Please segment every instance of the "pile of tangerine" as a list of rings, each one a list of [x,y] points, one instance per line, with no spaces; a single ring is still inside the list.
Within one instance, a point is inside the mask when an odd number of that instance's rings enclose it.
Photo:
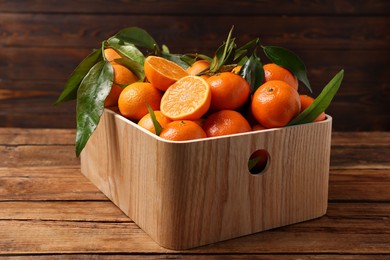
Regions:
[[[152,118],[148,111],[147,104],[153,109],[156,118],[163,130],[158,134],[161,138],[178,141],[227,135],[277,127],[283,127],[314,101],[312,97],[298,94],[298,80],[291,72],[284,68],[272,63],[264,65],[264,82],[251,96],[250,91],[250,86],[244,78],[237,74],[239,68],[235,68],[230,72],[222,72],[211,76],[207,75],[198,76],[196,75],[208,68],[210,64],[207,60],[199,60],[186,70],[175,63],[158,56],[148,56],[144,63],[145,81],[141,83],[129,69],[113,61],[121,56],[112,49],[106,49],[104,53],[107,60],[112,63],[114,70],[114,83],[105,101],[105,107],[118,106],[120,114],[151,132],[156,133]],[[243,112],[243,107],[250,99],[250,108]],[[314,120],[320,121],[325,119],[325,114],[323,113]],[[128,85],[124,88],[115,84]]]

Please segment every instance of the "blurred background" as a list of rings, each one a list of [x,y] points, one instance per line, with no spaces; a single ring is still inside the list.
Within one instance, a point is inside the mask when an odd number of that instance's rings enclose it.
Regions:
[[[295,52],[305,61],[315,97],[340,69],[345,69],[345,77],[339,92],[326,112],[333,117],[333,129],[337,131],[390,131],[390,89],[389,85],[390,65],[390,38],[389,27],[390,1],[356,0],[277,1],[271,0],[254,1],[250,0],[227,1],[217,0],[183,0],[147,0],[143,1],[129,0],[101,1],[89,0],[71,1],[49,0],[0,0],[0,127],[65,128],[75,128],[75,101],[55,106],[53,104],[62,90],[67,78],[80,61],[103,41],[124,27],[137,26],[147,30],[160,44],[166,44],[173,53],[197,52],[212,55],[226,37],[232,25],[236,26],[233,34],[240,45],[258,36],[263,45],[283,46]],[[305,90],[301,84],[300,90]],[[262,56],[264,64],[266,59]]]

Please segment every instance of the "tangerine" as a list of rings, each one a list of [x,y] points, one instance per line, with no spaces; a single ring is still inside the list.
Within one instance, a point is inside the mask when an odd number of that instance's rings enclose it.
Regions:
[[[104,55],[107,61],[112,62],[114,62],[115,59],[120,59],[121,57],[119,53],[113,49],[111,48],[106,48],[108,49],[104,49]]]
[[[163,129],[160,134],[160,137],[164,139],[176,141],[180,141],[198,139],[207,137],[206,134],[202,128],[196,123],[192,121],[188,120],[181,120],[179,121],[174,121],[170,123],[167,124]]]
[[[150,113],[149,113],[142,117],[138,123],[138,125],[155,134],[156,133],[155,130],[152,118],[151,117]],[[173,121],[163,115],[160,111],[156,110],[154,112],[156,119],[163,129],[169,123]]]
[[[121,114],[125,117],[129,119],[137,121],[139,120],[148,113],[147,104],[154,110],[158,110],[159,108],[162,95],[160,91],[152,86],[150,83],[140,82],[136,82],[131,84],[124,88],[119,97],[118,102],[118,107]]]
[[[242,106],[247,100],[250,94],[250,87],[248,83],[245,79],[238,75],[234,73],[230,72],[223,72],[218,74],[214,75],[207,79],[208,84],[210,85],[211,91],[211,104],[210,106],[211,110],[234,110]]]
[[[234,67],[231,72],[236,74],[240,74],[239,73],[242,67],[241,65],[238,65]]]
[[[238,112],[233,110],[222,110],[217,112],[216,112],[207,117],[203,124],[203,128],[206,133],[208,137],[220,136],[239,133],[247,132],[251,131],[251,127],[247,120]]]
[[[124,85],[128,85],[137,81],[138,81],[138,78],[134,75],[135,74],[125,67],[121,65],[111,62],[114,72],[114,76],[113,80],[114,82],[111,88],[110,92],[106,98],[104,103],[104,107],[110,107],[117,106],[119,97],[123,89],[121,86],[120,86],[116,84]]]
[[[187,68],[186,70],[189,75],[197,75],[199,73],[204,71],[209,68],[210,64],[210,62],[206,60],[198,60],[194,62],[191,67]]]
[[[264,81],[267,82],[273,80],[280,80],[284,81],[294,88],[296,90],[298,90],[298,81],[296,76],[294,75],[288,70],[274,63],[268,63],[270,64],[266,64],[263,66],[264,72]]]
[[[164,94],[161,101],[160,111],[167,117],[173,120],[198,120],[207,112],[210,106],[211,98],[211,92],[209,84],[202,78],[198,76],[187,76],[178,80],[177,82],[170,86]]]
[[[311,97],[307,95],[300,95],[301,109],[300,113],[301,112],[302,112],[314,102],[314,98]],[[323,112],[313,121],[316,122],[325,120],[326,116],[324,112]]]
[[[251,105],[251,110],[254,117],[260,124],[267,128],[281,127],[287,125],[289,121],[299,114],[300,110],[300,100],[298,92],[286,82],[278,80],[272,80],[274,81],[269,81],[260,86],[254,93]]]
[[[149,56],[145,59],[144,66],[144,71],[146,76],[148,80],[154,87],[163,91],[166,91],[170,85],[171,85],[181,78],[187,76],[188,74],[184,69],[177,64],[164,58],[156,56]]]

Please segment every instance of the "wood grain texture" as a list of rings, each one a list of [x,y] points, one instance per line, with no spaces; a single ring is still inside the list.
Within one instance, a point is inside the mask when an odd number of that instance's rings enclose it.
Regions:
[[[124,27],[137,25],[148,30],[160,44],[167,44],[173,52],[199,52],[211,55],[226,37],[229,27],[234,24],[238,44],[259,36],[263,45],[279,45],[291,49],[301,56],[306,64],[315,96],[337,71],[345,68],[345,80],[328,113],[334,117],[334,131],[390,131],[390,116],[388,109],[390,90],[388,81],[389,69],[389,36],[388,1],[376,1],[372,0],[358,1],[346,0],[340,1],[324,0],[311,2],[293,1],[279,1],[276,9],[274,1],[223,1],[219,0],[203,1],[125,1],[117,0],[113,2],[86,0],[61,4],[59,11],[55,0],[44,1],[30,0],[15,1],[1,0],[0,5],[0,32],[2,39],[0,45],[0,126],[12,127],[57,128],[75,128],[75,103],[53,107],[54,102],[62,90],[67,78],[76,66],[92,49],[100,46],[100,42]]]
[[[39,158],[43,153],[31,153],[31,157],[18,157],[19,165],[29,165],[24,167],[11,163],[12,157],[0,157],[0,257],[11,257],[32,259],[41,258],[89,259],[93,258],[112,259],[164,259],[168,258],[193,259],[388,259],[390,255],[390,198],[389,194],[390,186],[389,157],[382,157],[383,166],[379,167],[374,155],[357,152],[363,147],[383,152],[390,147],[390,134],[386,132],[351,132],[345,133],[333,132],[331,153],[337,152],[342,157],[344,148],[350,150],[345,157],[331,160],[331,168],[329,174],[329,201],[326,215],[316,219],[197,248],[183,251],[168,250],[159,246],[101,193],[98,189],[81,174],[80,164],[71,166],[68,162],[69,157],[63,157],[61,161],[48,156],[41,165]],[[43,145],[47,142],[47,147],[67,147],[73,145],[75,131],[71,129],[38,129],[0,128],[0,147],[16,147],[21,146],[45,149]],[[371,160],[378,167],[372,170],[369,166]],[[357,150],[355,156],[351,156],[353,148]],[[365,156],[373,156],[368,161]],[[47,162],[54,159],[55,164]],[[18,149],[14,155],[18,156]]]
[[[81,156],[81,168],[83,173],[109,198],[156,241],[164,247],[176,249],[184,249],[212,243],[322,216],[326,212],[328,193],[328,181],[330,150],[331,119],[317,124],[309,124],[223,138],[212,138],[197,142],[175,143],[165,141],[152,136],[118,114],[106,109],[97,129],[91,137]],[[266,149],[270,155],[270,163],[266,172],[260,176],[249,175],[247,167],[249,157],[256,149]]]
[[[208,1],[206,5],[204,1],[199,1],[195,2],[190,0],[178,1],[173,0],[163,1],[150,0],[144,1],[130,0],[126,1],[118,0],[111,1],[103,0],[83,0],[78,2],[76,10],[73,3],[62,3],[60,13],[93,13],[104,14],[108,13],[127,14],[131,14],[135,15],[140,14],[186,14],[235,14],[238,12],[249,15],[258,14],[326,14],[330,15],[339,14],[386,14],[390,4],[386,1],[366,0],[357,2],[352,0],[337,1],[327,0],[304,2],[296,0],[292,1],[284,0],[278,2],[277,9],[274,1],[258,1],[244,0],[239,2],[230,0],[216,0]],[[57,0],[47,0],[43,2],[38,0],[20,0],[18,1],[0,0],[0,12],[45,13],[57,13],[60,11],[56,8]]]

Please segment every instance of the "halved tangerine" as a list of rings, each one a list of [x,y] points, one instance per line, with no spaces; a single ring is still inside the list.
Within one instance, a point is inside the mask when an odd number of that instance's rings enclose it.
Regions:
[[[148,80],[154,87],[163,91],[166,91],[170,85],[171,85],[181,78],[189,75],[184,69],[177,64],[164,58],[156,56],[149,56],[145,59],[144,66],[144,71],[146,76]]]
[[[172,120],[198,120],[208,111],[211,101],[211,92],[209,84],[202,78],[198,76],[187,76],[180,79],[175,83],[169,87],[162,97],[160,108],[161,113]]]

